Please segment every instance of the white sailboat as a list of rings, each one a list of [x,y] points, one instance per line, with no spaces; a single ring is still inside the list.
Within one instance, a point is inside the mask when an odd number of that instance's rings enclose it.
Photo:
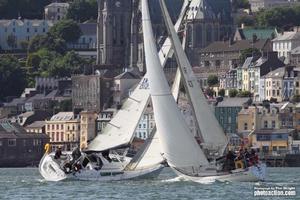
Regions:
[[[120,180],[140,177],[146,175],[157,174],[163,167],[162,162],[164,162],[159,146],[159,142],[156,136],[157,134],[154,132],[141,150],[132,160],[124,155],[120,155],[115,151],[111,151],[111,155],[113,162],[108,162],[108,160],[102,156],[101,152],[129,147],[134,137],[135,130],[142,115],[149,102],[150,96],[148,84],[148,74],[146,74],[132,94],[125,102],[120,110],[103,131],[103,133],[97,136],[88,146],[88,151],[93,152],[98,152],[97,155],[102,161],[103,165],[101,169],[97,169],[98,162],[89,162],[84,168],[77,172],[70,173],[66,173],[64,169],[64,165],[72,160],[71,152],[65,152],[66,159],[58,161],[59,160],[54,159],[55,153],[45,154],[40,163],[39,168],[40,173],[46,180],[53,181],[59,181],[65,179],[96,180]],[[158,56],[162,66],[164,66],[168,57],[172,55],[170,39],[167,39],[158,54]],[[178,30],[186,13],[189,1],[185,0],[183,4],[182,9],[174,29]],[[87,156],[84,152],[82,157],[82,159]]]
[[[221,172],[217,171],[216,167],[209,162],[194,137],[190,132],[182,116],[172,95],[166,79],[163,73],[159,59],[156,53],[156,46],[154,40],[147,0],[142,0],[142,21],[143,25],[144,41],[146,64],[150,87],[150,90],[158,134],[163,154],[171,168],[180,176],[196,182],[203,182],[219,180],[222,181],[252,181],[263,180],[265,177],[265,166],[253,166],[246,169],[239,169],[228,172]],[[163,9],[167,9],[162,1]],[[215,126],[216,125],[211,123],[207,125]],[[178,48],[176,44],[173,49]],[[174,34],[171,34],[171,39],[172,38]],[[201,134],[205,135],[202,130]],[[205,115],[208,113],[201,113]],[[189,64],[187,61],[185,64]]]

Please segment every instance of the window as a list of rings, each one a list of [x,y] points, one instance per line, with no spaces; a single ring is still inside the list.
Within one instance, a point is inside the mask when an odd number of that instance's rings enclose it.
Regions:
[[[145,139],[146,137],[146,132],[143,132],[143,135]]]
[[[143,128],[146,128],[146,124],[143,124]]]
[[[139,124],[139,128],[142,128],[142,126],[143,125]]]
[[[61,132],[61,141],[64,141],[64,134],[65,133]]]
[[[244,123],[244,130],[248,130],[248,124],[246,123]]]
[[[27,27],[27,33],[31,32],[30,31],[29,27],[28,29]]]
[[[43,30],[44,34],[46,31],[44,27]]]
[[[16,139],[8,139],[8,146],[16,146]]]
[[[59,141],[59,133],[57,131],[56,136],[56,141]]]
[[[34,30],[36,33],[38,31],[36,27]]]
[[[264,128],[268,128],[268,121],[264,121]]]
[[[61,129],[63,129],[63,124],[61,124]]]
[[[15,28],[13,28],[13,32],[15,33]]]
[[[275,128],[276,124],[276,123],[273,119],[272,121],[272,128]]]
[[[142,135],[140,131],[139,134],[139,138],[142,138]]]

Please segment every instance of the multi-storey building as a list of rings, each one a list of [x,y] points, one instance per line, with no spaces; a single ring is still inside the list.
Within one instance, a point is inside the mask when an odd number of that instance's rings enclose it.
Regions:
[[[61,112],[51,117],[51,119],[46,121],[46,133],[50,138],[50,143],[53,151],[59,147],[61,147],[65,150],[71,150],[75,147],[79,146],[80,140],[80,120],[79,116],[77,116],[72,112]]]
[[[284,63],[286,64],[290,64],[291,62],[291,54],[292,50],[300,46],[300,32],[297,31],[299,30],[293,30],[295,31],[287,32],[283,32],[283,33],[278,35],[275,39],[272,40],[273,46],[273,51],[279,52],[278,53],[278,57],[283,57],[284,59]]]
[[[44,12],[45,14],[45,19],[47,20],[51,20],[55,22],[64,19],[66,15],[69,8],[69,3],[63,3],[55,2],[45,6]]]
[[[295,0],[249,0],[249,2],[251,6],[251,11],[256,12],[263,9],[270,9],[275,7],[290,6],[294,6],[299,5],[299,2]]]
[[[151,132],[155,126],[155,123],[153,109],[151,107],[147,107],[147,108],[141,118],[137,128],[136,128],[135,132],[135,136],[138,138],[142,139],[146,139],[150,136]]]
[[[87,148],[89,142],[96,137],[96,124],[97,114],[94,112],[86,111],[82,111],[80,114],[80,148],[83,149]]]
[[[45,35],[53,25],[52,21],[46,20],[26,20],[12,19],[10,20],[0,20],[0,49],[5,50],[27,50],[24,48],[26,48],[23,44],[23,42],[27,42],[32,38],[37,35]]]

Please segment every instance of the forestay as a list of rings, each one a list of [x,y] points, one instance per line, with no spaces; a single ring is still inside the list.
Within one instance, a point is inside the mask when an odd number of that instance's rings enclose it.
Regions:
[[[135,130],[145,109],[149,102],[150,95],[148,85],[148,75],[146,74],[139,84],[135,89],[132,94],[124,103],[122,107],[113,118],[107,126],[103,129],[102,134],[99,135],[89,144],[88,149],[90,151],[103,151],[108,149],[117,148],[129,145],[134,137]],[[171,45],[169,38],[167,38],[158,54],[160,59],[161,65],[164,66],[167,60],[167,58],[172,56]],[[188,5],[189,1],[185,0],[180,14],[178,19],[175,25],[175,29],[178,31],[185,15],[186,6]]]
[[[211,110],[206,98],[202,91],[194,73],[187,57],[181,45],[181,43],[176,32],[173,27],[173,25],[165,4],[163,0],[160,0],[162,11],[170,38],[174,48],[173,48],[181,73],[184,85],[188,94],[192,109],[199,129],[206,148],[218,150],[220,155],[222,155],[223,151],[227,144],[227,139],[221,127],[214,114]]]
[[[158,135],[164,156],[167,160],[170,166],[173,167],[178,168],[188,173],[192,173],[198,170],[201,166],[208,165],[207,159],[194,138],[189,131],[184,119],[179,110],[173,96],[172,95],[168,84],[160,63],[159,58],[156,52],[156,46],[154,40],[152,27],[149,12],[147,0],[142,0],[142,18],[145,54],[147,68],[152,102]]]

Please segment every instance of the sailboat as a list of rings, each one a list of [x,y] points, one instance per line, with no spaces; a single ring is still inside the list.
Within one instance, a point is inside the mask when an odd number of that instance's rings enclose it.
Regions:
[[[149,80],[150,91],[158,135],[160,142],[164,158],[166,158],[169,165],[179,176],[192,181],[199,182],[209,182],[218,180],[223,181],[251,181],[264,180],[265,176],[265,168],[264,164],[254,166],[243,169],[244,168],[229,171],[227,172],[218,170],[214,163],[209,162],[206,156],[191,133],[179,110],[175,100],[172,95],[167,81],[160,64],[159,59],[156,53],[156,44],[155,44],[147,0],[142,0],[142,17],[144,44],[147,71]],[[177,51],[177,56],[183,56],[181,59],[185,60],[185,67],[190,66],[185,54],[180,53],[181,46],[178,45],[179,41],[174,30],[168,27],[172,31],[168,33],[173,42],[174,47]],[[165,14],[168,14],[163,0],[161,0],[162,9],[164,10]],[[225,145],[222,141],[218,151],[222,153]],[[201,133],[204,137],[212,133],[208,133],[202,128]],[[216,124],[210,123],[209,126],[215,126]],[[203,115],[207,115],[209,113],[200,113]],[[203,97],[200,101],[206,101]],[[171,22],[167,20],[169,25]],[[191,83],[190,87],[194,87]]]
[[[132,159],[125,156],[126,150],[124,154],[120,155],[117,150],[120,149],[128,148],[134,138],[134,134],[143,113],[149,103],[150,97],[148,78],[147,73],[130,96],[124,103],[122,107],[117,113],[115,117],[110,121],[101,134],[96,137],[89,145],[87,151],[82,153],[80,162],[86,161],[86,165],[80,170],[70,173],[63,168],[72,160],[71,152],[64,152],[66,159],[58,161],[54,159],[55,153],[48,153],[41,159],[39,167],[40,174],[47,180],[52,181],[58,181],[66,179],[93,180],[107,181],[108,180],[118,180],[129,179],[144,176],[155,175],[159,173],[165,165],[161,164],[165,161],[161,154],[158,137],[155,129],[139,152]],[[161,49],[157,55],[159,58],[161,66],[165,66],[167,58],[171,57],[172,53],[171,48],[171,41],[167,38]],[[175,29],[179,30],[181,24],[190,4],[189,0],[185,0],[182,7],[179,17],[175,25]],[[102,161],[101,170],[96,160],[92,161],[87,155],[92,152]],[[109,151],[111,159],[108,160],[102,153]],[[174,90],[178,90],[178,86]]]

